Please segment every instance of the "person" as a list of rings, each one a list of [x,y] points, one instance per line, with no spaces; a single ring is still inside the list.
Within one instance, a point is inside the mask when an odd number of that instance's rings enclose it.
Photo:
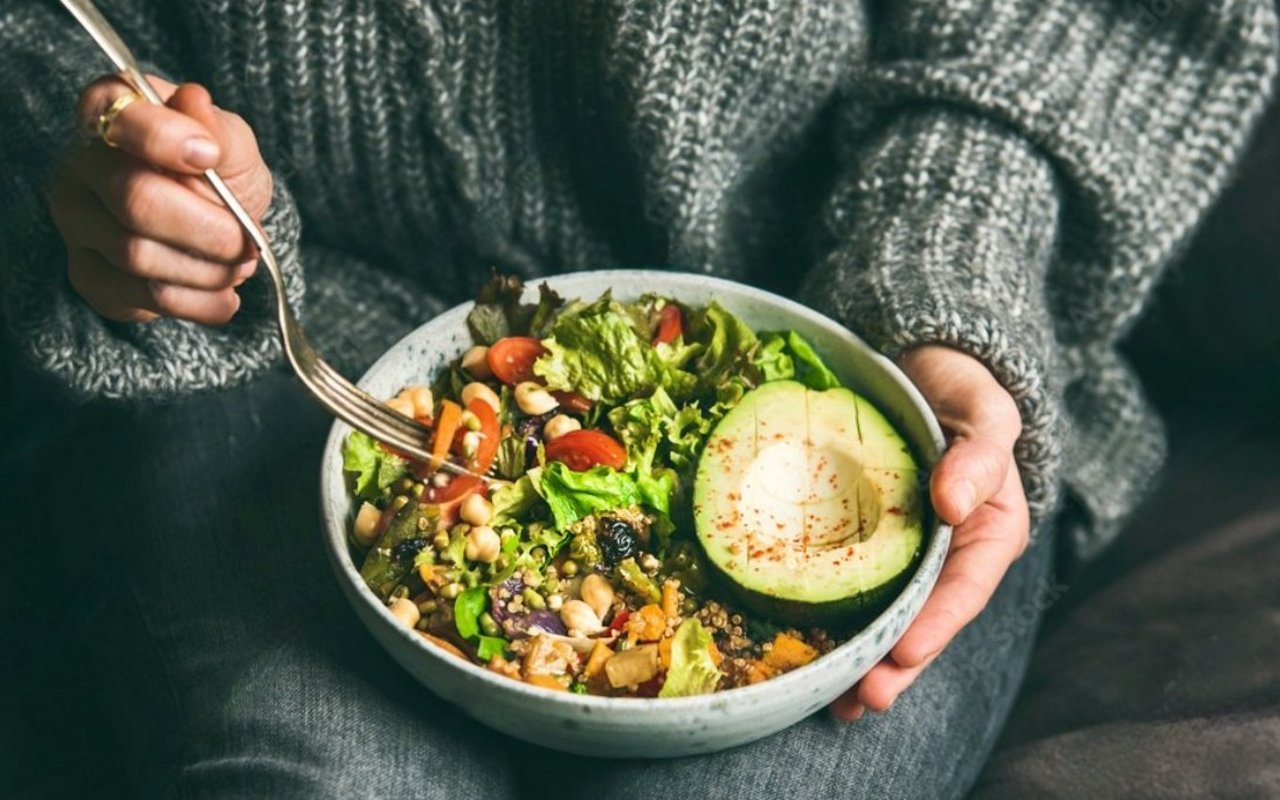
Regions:
[[[655,0],[505,4],[384,0],[165,3],[142,0],[103,2],[107,14],[153,70],[165,106],[137,102],[67,15],[53,4],[22,0],[0,10],[0,98],[9,111],[0,146],[9,167],[0,201],[2,313],[11,348],[64,389],[52,403],[69,447],[17,446],[13,451],[85,465],[75,492],[85,512],[43,520],[66,574],[95,586],[78,619],[137,794],[207,796],[620,796],[961,797],[974,780],[1015,696],[1051,580],[1054,548],[1083,559],[1102,552],[1162,462],[1162,430],[1116,348],[1161,272],[1221,189],[1265,100],[1276,62],[1277,17],[1270,0],[1178,2],[1048,0],[680,3]],[[615,762],[559,755],[485,731],[410,682],[344,609],[317,543],[315,464],[327,421],[283,371],[267,288],[255,272],[257,254],[199,177],[215,167],[267,231],[312,338],[350,375],[410,328],[472,293],[494,267],[531,279],[561,271],[657,263],[729,277],[796,294],[897,359],[937,412],[952,441],[930,484],[937,514],[956,527],[952,551],[930,601],[891,653],[831,709],[780,734],[731,752],[667,762]],[[60,503],[61,484],[29,502]]]

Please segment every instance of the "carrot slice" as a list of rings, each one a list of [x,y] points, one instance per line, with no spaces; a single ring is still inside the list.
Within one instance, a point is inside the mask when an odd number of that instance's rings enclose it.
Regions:
[[[459,428],[462,410],[458,404],[446,399],[441,402],[441,408],[433,442],[432,451],[433,462],[432,467],[444,460],[447,456],[455,434]]]

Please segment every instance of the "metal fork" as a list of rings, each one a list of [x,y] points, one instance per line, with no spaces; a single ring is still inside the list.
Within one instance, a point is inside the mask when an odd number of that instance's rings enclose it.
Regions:
[[[331,413],[357,429],[417,460],[449,473],[486,478],[448,461],[436,458],[426,449],[431,429],[397,412],[348,381],[320,357],[305,336],[288,303],[281,270],[266,236],[215,170],[204,172],[205,178],[254,243],[270,276],[275,293],[278,320],[284,352],[295,373],[312,396]],[[144,98],[154,104],[163,105],[162,99],[147,79],[128,47],[90,0],[60,0],[106,54],[125,80]]]

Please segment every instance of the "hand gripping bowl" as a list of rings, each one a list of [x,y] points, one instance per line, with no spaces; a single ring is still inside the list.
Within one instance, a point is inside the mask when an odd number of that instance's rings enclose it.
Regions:
[[[341,446],[350,429],[340,421],[333,426],[321,463],[321,501],[327,551],[341,588],[376,640],[424,686],[497,730],[537,744],[579,754],[612,757],[672,757],[711,752],[757,740],[789,726],[820,709],[852,685],[886,654],[921,608],[937,578],[950,542],[951,529],[931,518],[923,558],[899,596],[861,632],[811,664],[759,684],[699,696],[661,699],[611,698],[560,692],[524,684],[485,670],[433,646],[395,620],[384,605],[363,583],[348,546],[347,534],[353,506],[343,480]],[[911,444],[923,469],[932,469],[945,446],[936,418],[908,379],[888,360],[837,323],[801,305],[772,294],[729,281],[676,272],[627,270],[580,273],[548,278],[548,283],[565,297],[595,298],[608,288],[623,301],[654,291],[697,306],[716,300],[756,329],[794,329],[808,339],[845,383],[879,407]],[[472,343],[465,321],[471,303],[450,310],[407,335],[374,364],[359,383],[377,397],[393,396],[403,385],[426,382]]]

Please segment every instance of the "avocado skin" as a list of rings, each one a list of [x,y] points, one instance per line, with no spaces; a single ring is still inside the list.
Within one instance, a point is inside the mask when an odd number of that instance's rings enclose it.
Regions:
[[[923,552],[922,546],[913,555],[908,565],[891,580],[868,592],[863,592],[841,600],[822,603],[809,603],[779,598],[745,588],[719,567],[707,559],[718,585],[722,586],[746,607],[770,621],[800,628],[821,627],[833,632],[853,633],[866,626],[888,607],[915,573]]]

